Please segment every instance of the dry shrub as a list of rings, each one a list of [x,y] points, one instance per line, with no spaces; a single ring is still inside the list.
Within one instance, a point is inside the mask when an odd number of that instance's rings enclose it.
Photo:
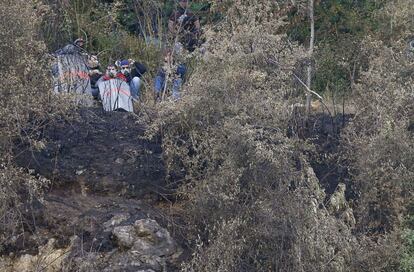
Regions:
[[[18,241],[25,240],[23,235],[25,231],[33,231],[33,228],[28,226],[34,226],[37,220],[29,214],[33,211],[33,203],[42,199],[42,193],[44,188],[49,183],[47,179],[40,177],[34,177],[30,175],[22,169],[7,165],[2,164],[0,167],[0,213],[1,217],[0,226],[0,253],[7,249],[8,246],[13,246]]]
[[[17,137],[29,141],[35,141],[38,135],[34,135],[36,128],[41,126],[46,117],[56,113],[56,109],[64,104],[57,98],[51,96],[51,78],[48,60],[45,56],[45,45],[39,38],[39,26],[41,15],[47,8],[34,1],[6,1],[2,6],[0,13],[0,37],[2,41],[0,48],[0,60],[3,65],[0,68],[0,72],[2,76],[2,82],[0,86],[1,95],[0,120],[1,131],[0,136],[0,147],[2,158],[13,147],[12,143]]]
[[[6,0],[1,3],[0,16],[0,60],[1,64],[0,71],[2,80],[0,86],[1,102],[0,109],[0,193],[0,215],[1,221],[0,226],[1,230],[0,245],[11,244],[16,240],[10,238],[24,231],[26,223],[33,218],[27,219],[31,211],[30,207],[32,202],[39,198],[41,194],[41,188],[46,185],[47,181],[39,177],[35,178],[13,165],[13,149],[16,143],[24,143],[35,149],[41,149],[45,145],[40,139],[42,128],[52,120],[54,116],[65,111],[71,105],[57,97],[53,97],[51,93],[51,84],[48,60],[45,56],[45,45],[39,38],[39,24],[43,13],[47,11],[47,7],[36,1],[15,0],[11,1]]]
[[[189,226],[188,239],[195,247],[193,258],[182,266],[184,271],[378,271],[378,267],[387,268],[393,263],[395,247],[387,248],[386,254],[379,250],[386,242],[372,242],[364,237],[358,238],[352,234],[351,228],[339,219],[329,214],[324,207],[324,198],[317,179],[308,172],[308,163],[304,155],[309,147],[299,139],[287,137],[292,103],[299,102],[288,95],[293,93],[293,78],[290,71],[306,56],[303,48],[289,42],[284,35],[276,34],[278,27],[284,23],[271,15],[277,8],[267,1],[234,1],[234,5],[228,6],[226,21],[206,31],[208,38],[208,53],[195,69],[184,91],[183,97],[178,103],[161,105],[160,118],[156,125],[162,126],[163,142],[167,164],[171,175],[181,177],[179,195],[185,203],[185,216]],[[368,249],[373,254],[367,255]]]
[[[387,41],[391,46],[394,42],[402,37],[406,38],[407,37],[412,36],[412,28],[414,12],[412,8],[409,8],[414,4],[414,0],[394,0],[392,1],[387,1],[384,7],[376,12],[374,16],[379,19],[379,29],[378,33],[382,39]]]
[[[353,176],[354,185],[361,195],[358,201],[358,220],[360,228],[371,232],[386,232],[398,229],[401,224],[405,208],[412,199],[414,174],[414,149],[413,132],[408,129],[414,118],[414,106],[412,65],[404,52],[405,43],[395,43],[395,48],[387,48],[377,41],[367,39],[364,44],[365,54],[371,57],[369,70],[364,73],[360,82],[357,86],[353,98],[357,111],[352,123],[347,129],[344,136],[346,145],[348,149],[347,159],[350,163],[350,169]]]

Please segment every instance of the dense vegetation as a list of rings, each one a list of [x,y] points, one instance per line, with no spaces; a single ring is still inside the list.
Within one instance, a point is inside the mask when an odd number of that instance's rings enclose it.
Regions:
[[[414,271],[414,221],[413,217],[414,141],[413,51],[408,44],[412,37],[413,17],[412,0],[377,1],[315,1],[315,50],[313,56],[308,55],[310,33],[307,1],[264,1],[260,0],[194,1],[191,6],[202,18],[206,52],[203,56],[195,54],[192,58],[190,75],[187,80],[182,101],[153,106],[152,97],[152,82],[167,40],[166,21],[174,6],[172,1],[93,0],[43,1],[17,1],[4,2],[0,11],[0,55],[2,76],[0,122],[0,188],[0,246],[9,245],[12,234],[31,227],[30,206],[41,199],[42,189],[49,181],[17,167],[13,162],[13,148],[18,142],[39,150],[45,144],[38,140],[43,127],[60,118],[75,118],[76,105],[64,102],[71,98],[51,95],[47,54],[79,36],[87,37],[87,51],[100,54],[101,63],[106,64],[122,57],[142,60],[150,68],[145,77],[145,99],[141,107],[147,112],[158,112],[148,119],[148,137],[161,135],[165,161],[174,192],[172,199],[183,210],[179,220],[184,223],[184,237],[193,254],[181,265],[184,271]],[[313,111],[309,116],[304,109],[306,73],[305,68],[312,64],[312,90],[321,95],[320,103],[313,103]]]

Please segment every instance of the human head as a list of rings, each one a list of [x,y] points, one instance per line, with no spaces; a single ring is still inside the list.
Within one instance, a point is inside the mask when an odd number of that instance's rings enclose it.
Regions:
[[[178,2],[181,8],[185,9],[188,8],[188,4],[189,4],[188,2],[190,1],[186,0],[178,0]]]
[[[74,43],[76,46],[83,47],[84,46],[84,42],[83,38],[79,38],[75,40]]]
[[[92,55],[88,57],[88,59],[87,66],[91,69],[97,69],[99,67],[99,63],[98,58],[96,55]]]
[[[130,73],[130,62],[127,60],[122,60],[120,63],[120,69],[122,74],[127,75]]]
[[[108,65],[106,71],[106,75],[113,78],[116,77],[117,71],[116,72],[116,67],[113,65]]]

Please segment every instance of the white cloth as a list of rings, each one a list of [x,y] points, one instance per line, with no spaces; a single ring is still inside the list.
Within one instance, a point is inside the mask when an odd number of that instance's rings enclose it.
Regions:
[[[120,79],[116,78],[104,81],[100,79],[97,84],[99,89],[99,93],[102,101],[103,109],[106,111],[113,111],[118,109],[122,109],[128,112],[133,112],[133,106],[131,94],[129,85],[124,81]]]

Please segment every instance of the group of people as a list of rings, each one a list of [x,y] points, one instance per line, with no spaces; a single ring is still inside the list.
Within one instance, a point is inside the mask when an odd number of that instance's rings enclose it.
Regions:
[[[91,84],[92,94],[96,99],[99,95],[99,82],[114,79],[119,79],[123,81],[127,82],[130,88],[131,97],[134,99],[138,99],[140,94],[140,90],[142,83],[141,77],[146,73],[147,69],[142,63],[135,61],[131,59],[125,60],[119,60],[114,63],[107,66],[104,74],[101,72],[99,62],[96,56],[90,56],[87,65],[89,69],[89,75]]]
[[[168,36],[171,44],[174,44],[173,48],[164,50],[164,63],[157,72],[154,83],[154,91],[155,99],[159,101],[163,98],[167,90],[167,82],[172,81],[172,98],[176,100],[180,99],[180,89],[185,78],[187,67],[180,57],[175,57],[185,49],[192,53],[199,44],[200,28],[200,24],[199,20],[193,13],[189,11],[188,0],[178,0],[178,9],[170,16],[168,24]],[[112,63],[107,66],[104,72],[102,72],[97,56],[89,56],[86,64],[88,71],[92,95],[96,98],[100,96],[99,87],[99,83],[113,79],[118,79],[125,82],[129,85],[130,94],[133,99],[138,100],[140,96],[140,91],[143,84],[142,76],[148,71],[145,65],[132,59],[119,60]],[[57,51],[56,54],[83,54],[85,41],[81,38],[78,38],[72,43]]]

